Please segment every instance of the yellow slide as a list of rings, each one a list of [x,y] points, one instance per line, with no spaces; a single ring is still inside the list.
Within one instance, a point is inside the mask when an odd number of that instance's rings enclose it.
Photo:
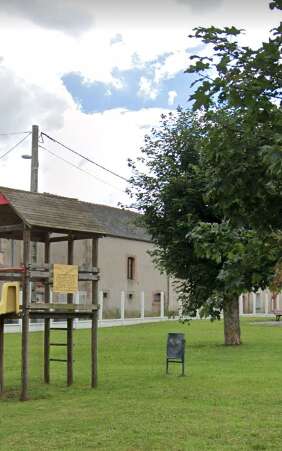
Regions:
[[[20,289],[19,282],[7,282],[3,284],[2,289],[2,293],[0,303],[0,315],[6,314],[9,313],[19,313],[19,295]]]

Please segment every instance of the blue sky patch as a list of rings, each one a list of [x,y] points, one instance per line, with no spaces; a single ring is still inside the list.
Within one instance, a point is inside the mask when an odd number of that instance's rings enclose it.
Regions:
[[[162,64],[169,54],[164,54],[158,60],[148,63],[144,66],[139,65],[132,69],[124,71],[115,68],[112,73],[114,79],[119,80],[120,86],[115,86],[101,82],[85,83],[82,75],[78,73],[71,73],[65,74],[62,78],[63,83],[74,99],[80,106],[84,113],[102,112],[114,108],[123,108],[135,111],[145,108],[165,108],[174,109],[179,105],[184,106],[188,105],[187,100],[191,91],[189,87],[192,81],[192,75],[179,72],[171,78],[167,79],[163,79],[157,84],[154,79],[156,64]]]

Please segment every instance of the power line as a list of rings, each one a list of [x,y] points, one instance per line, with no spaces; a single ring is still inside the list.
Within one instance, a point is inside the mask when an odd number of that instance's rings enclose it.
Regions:
[[[0,132],[0,136],[8,136],[15,135],[26,134],[30,134],[30,131],[20,131],[22,132],[18,131],[20,132]]]
[[[97,177],[85,170],[67,160],[62,157],[59,156],[45,147],[41,145],[38,147],[46,151],[52,155],[56,158],[64,162],[77,169],[98,181],[111,187],[122,193],[124,193],[125,192],[115,186]]]
[[[52,141],[56,143],[75,154],[85,160],[93,164],[107,172],[123,180],[123,181],[130,182],[126,178],[107,168],[101,165],[90,159],[90,158],[83,155],[73,149],[72,149],[61,142],[52,137],[47,134],[43,132],[41,134],[45,136]]]
[[[0,160],[1,159],[7,155],[11,152],[17,147],[30,136],[31,132],[29,132],[28,135],[27,135],[19,141],[9,149],[5,153],[0,156]]]

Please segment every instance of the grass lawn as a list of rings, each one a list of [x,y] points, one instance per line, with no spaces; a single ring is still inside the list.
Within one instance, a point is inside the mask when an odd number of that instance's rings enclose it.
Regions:
[[[223,322],[193,321],[190,326],[172,322],[103,329],[99,330],[99,387],[95,390],[89,389],[89,350],[88,343],[90,331],[86,330],[75,331],[75,384],[70,388],[65,387],[66,366],[62,363],[51,363],[52,384],[48,386],[41,385],[42,357],[42,333],[31,333],[31,401],[24,403],[18,402],[20,367],[19,334],[6,334],[6,392],[0,402],[0,450],[173,450],[261,450],[282,449],[282,327],[270,327],[258,324],[252,325],[249,319],[243,319],[242,324],[243,346],[232,348],[223,346]],[[178,377],[181,365],[171,365],[171,375],[164,376],[166,335],[170,331],[186,332],[186,377]],[[54,348],[52,357],[62,357],[65,349]],[[59,335],[64,332],[51,332]],[[61,335],[60,342],[65,338]]]

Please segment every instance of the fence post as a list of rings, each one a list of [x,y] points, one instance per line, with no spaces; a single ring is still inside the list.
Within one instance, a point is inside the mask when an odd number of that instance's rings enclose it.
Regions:
[[[143,321],[145,317],[145,295],[143,290],[140,294],[140,316]]]
[[[280,304],[281,294],[280,292],[277,296],[277,308],[276,306],[277,310],[280,310]]]
[[[265,314],[268,314],[268,291],[266,290],[263,291],[264,296],[264,300]]]
[[[256,293],[252,292],[253,304],[253,315],[256,315]]]
[[[163,319],[164,317],[164,292],[161,292],[160,301],[160,318]]]
[[[243,313],[243,297],[242,293],[239,297],[239,314],[242,315]]]
[[[99,321],[102,321],[103,319],[103,292],[101,289],[99,292],[99,302],[98,300],[99,308]]]
[[[182,318],[183,314],[183,305],[182,300],[178,300],[178,314],[180,319]]]
[[[80,293],[78,290],[74,295],[74,303],[76,304],[80,304]],[[78,328],[79,320],[80,319],[76,318],[74,320],[74,328]]]
[[[123,290],[121,293],[121,320],[124,321],[125,317],[125,293]]]

